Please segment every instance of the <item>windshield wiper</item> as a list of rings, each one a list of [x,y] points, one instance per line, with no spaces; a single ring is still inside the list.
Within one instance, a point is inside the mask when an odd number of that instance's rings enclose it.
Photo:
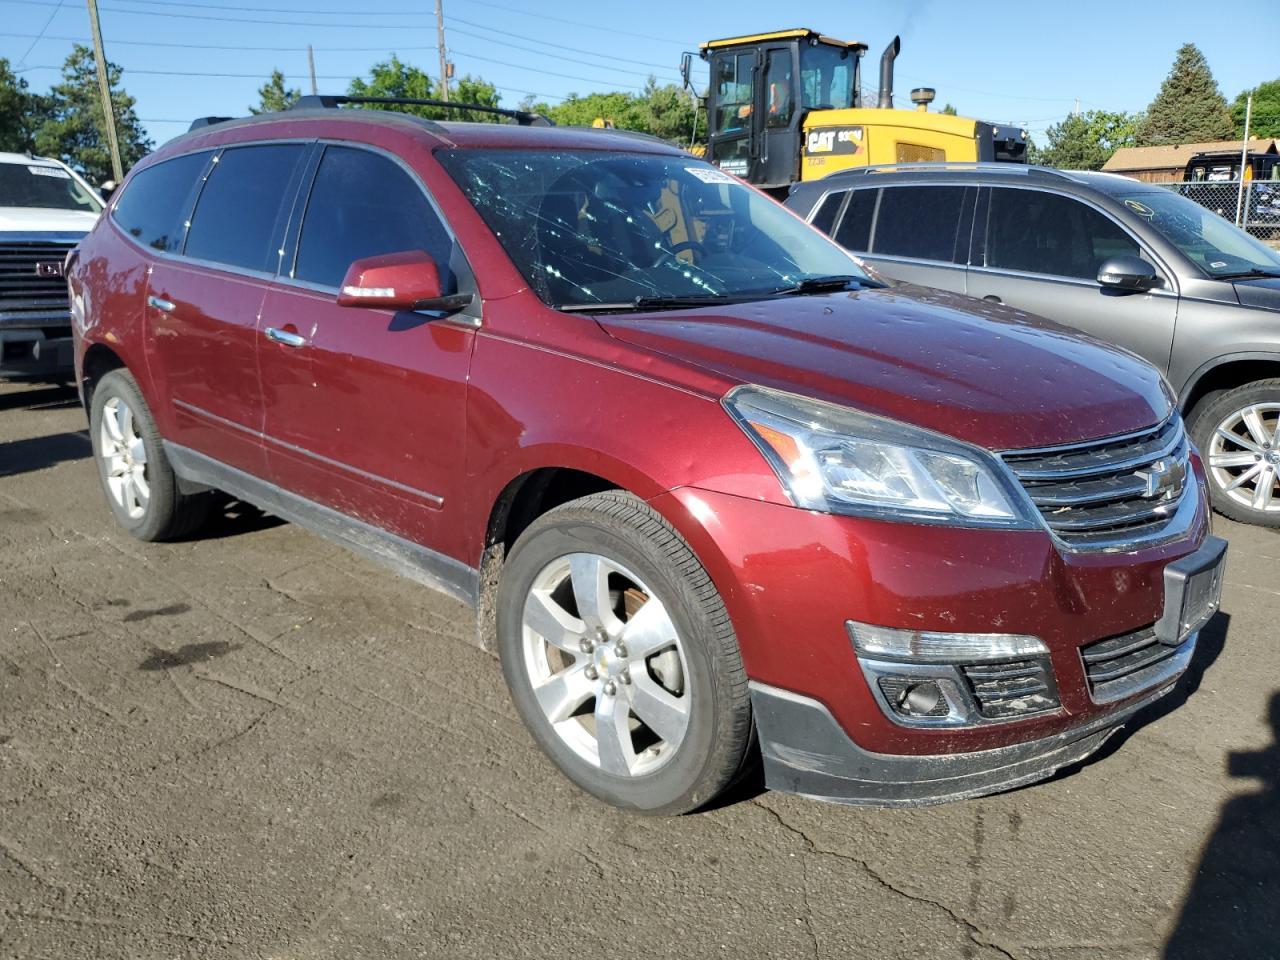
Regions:
[[[705,294],[703,295],[678,295],[640,296],[628,301],[571,304],[556,305],[556,309],[565,312],[624,311],[631,311],[661,309],[679,309],[738,302],[741,298],[725,294]]]
[[[850,275],[833,275],[829,276],[813,277],[804,279],[792,286],[778,289],[772,292],[779,295],[788,294],[802,294],[817,293],[843,290],[853,285],[863,288],[883,288],[884,284],[866,277]]]
[[[1213,274],[1215,279],[1229,280],[1240,279],[1263,278],[1280,278],[1280,270],[1256,268],[1251,268],[1247,270],[1223,274]]]

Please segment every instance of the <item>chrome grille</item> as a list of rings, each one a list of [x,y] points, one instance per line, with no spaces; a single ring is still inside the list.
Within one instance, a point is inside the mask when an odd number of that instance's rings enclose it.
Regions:
[[[1041,658],[995,663],[965,664],[961,668],[970,685],[983,717],[990,719],[1009,719],[1058,708],[1059,702],[1051,667]]]
[[[1110,694],[1117,690],[1122,692],[1137,679],[1140,673],[1178,654],[1181,648],[1164,645],[1157,640],[1153,626],[1135,632],[1098,641],[1081,648],[1081,654],[1091,693],[1096,700],[1110,699]]]
[[[1187,438],[1181,418],[1175,413],[1165,423],[1140,433],[1071,446],[1032,451],[1014,451],[1003,454],[1004,462],[1011,468],[1042,515],[1047,526],[1064,541],[1080,547],[1108,545],[1120,540],[1147,538],[1162,531],[1193,484]]]
[[[25,326],[45,323],[70,324],[68,293],[65,279],[59,274],[51,277],[38,275],[37,263],[63,263],[68,252],[75,246],[75,242],[37,241],[0,243],[0,322]]]

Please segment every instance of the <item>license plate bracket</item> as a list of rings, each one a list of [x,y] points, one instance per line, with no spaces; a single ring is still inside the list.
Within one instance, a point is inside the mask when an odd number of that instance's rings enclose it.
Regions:
[[[1170,646],[1178,646],[1207,623],[1220,607],[1227,543],[1220,538],[1210,536],[1196,552],[1169,565],[1165,571],[1165,602],[1163,614],[1155,626],[1155,634],[1160,643]]]

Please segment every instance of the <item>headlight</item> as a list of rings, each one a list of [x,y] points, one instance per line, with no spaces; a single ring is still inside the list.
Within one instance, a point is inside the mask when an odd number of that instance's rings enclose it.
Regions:
[[[1030,527],[1036,524],[1021,495],[992,454],[938,434],[847,408],[763,387],[743,386],[731,391],[723,401],[727,410],[750,436],[773,467],[793,502],[799,507],[826,512],[973,525]]]

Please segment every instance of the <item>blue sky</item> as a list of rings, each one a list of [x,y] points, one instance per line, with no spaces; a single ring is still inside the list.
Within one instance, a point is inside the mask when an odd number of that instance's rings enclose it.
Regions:
[[[1167,2],[1159,7],[1080,0],[1070,4],[918,1],[857,4],[814,0],[795,10],[777,2],[694,3],[671,0],[587,5],[569,0],[444,0],[448,43],[459,74],[472,73],[500,86],[504,104],[514,105],[529,91],[551,101],[573,92],[639,88],[651,72],[661,81],[676,79],[680,54],[705,39],[802,25],[872,46],[863,80],[874,87],[876,57],[896,31],[903,39],[896,86],[902,100],[912,86],[936,86],[939,103],[952,102],[962,113],[990,120],[1026,123],[1043,143],[1043,129],[1071,111],[1078,97],[1083,109],[1138,110],[1152,100],[1181,43],[1192,40],[1202,48],[1226,97],[1280,74],[1273,24],[1209,14],[1203,3]],[[436,73],[434,0],[192,0],[99,0],[108,58],[125,68],[124,83],[157,144],[184,130],[193,116],[244,114],[272,67],[279,67],[297,87],[306,87],[306,44],[315,45],[320,91],[344,92],[348,81],[391,52]],[[84,0],[0,0],[0,54],[39,91],[49,87],[75,39],[89,37]]]

